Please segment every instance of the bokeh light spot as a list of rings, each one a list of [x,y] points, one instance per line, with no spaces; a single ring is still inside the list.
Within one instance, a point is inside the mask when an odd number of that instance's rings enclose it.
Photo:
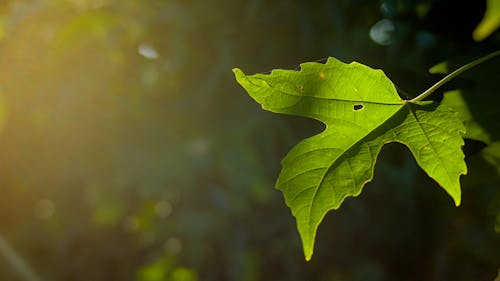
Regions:
[[[156,215],[160,218],[167,218],[172,212],[172,204],[169,202],[165,200],[161,200],[163,201],[159,201],[155,206],[155,211]]]
[[[164,248],[167,253],[173,255],[179,254],[182,250],[182,244],[180,240],[174,237],[173,237],[171,238],[170,238],[165,241]]]
[[[372,27],[370,30],[369,35],[372,40],[376,43],[380,45],[388,45],[392,44],[394,35],[396,29],[394,24],[391,20],[387,19],[382,19],[374,25]]]
[[[159,58],[159,55],[155,48],[150,44],[146,43],[141,43],[138,47],[138,53],[145,58],[153,60]]]
[[[198,280],[196,272],[188,268],[183,267],[179,267],[175,269],[172,274],[172,280],[179,281],[194,281]]]
[[[132,233],[133,232],[137,232],[139,228],[139,223],[137,217],[133,216],[128,216],[124,221],[124,227],[125,231]]]
[[[199,156],[203,156],[207,154],[209,152],[211,144],[209,140],[210,139],[208,139],[204,137],[200,137],[195,139],[194,139],[190,142],[189,147],[190,150],[193,155]]]
[[[418,45],[419,46],[423,48],[430,48],[436,45],[436,38],[434,34],[430,32],[426,31],[419,31],[415,36],[415,40]]]

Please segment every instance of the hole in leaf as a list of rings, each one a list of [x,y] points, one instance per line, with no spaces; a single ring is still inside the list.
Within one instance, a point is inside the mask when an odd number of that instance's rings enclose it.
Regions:
[[[303,87],[302,85],[298,85],[297,88],[297,90],[301,93],[302,93]]]
[[[354,111],[358,111],[362,109],[363,109],[364,106],[361,104],[355,104],[353,107],[353,109]]]

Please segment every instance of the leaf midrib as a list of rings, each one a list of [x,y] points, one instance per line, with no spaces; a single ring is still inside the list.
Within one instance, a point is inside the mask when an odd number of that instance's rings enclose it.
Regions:
[[[352,143],[352,145],[347,148],[344,153],[339,154],[339,156],[334,159],[333,160],[328,166],[324,174],[321,176],[320,181],[317,187],[314,191],[312,201],[311,199],[311,204],[309,204],[308,211],[308,226],[310,230],[311,228],[312,216],[312,206],[313,206],[317,196],[318,191],[323,183],[327,175],[337,161],[339,159],[349,151],[355,146],[363,139],[371,133],[385,124],[393,117],[397,115],[404,108],[406,104],[401,104],[401,107],[386,119],[366,134],[360,137],[359,139]],[[308,235],[309,238],[309,232],[307,235]]]

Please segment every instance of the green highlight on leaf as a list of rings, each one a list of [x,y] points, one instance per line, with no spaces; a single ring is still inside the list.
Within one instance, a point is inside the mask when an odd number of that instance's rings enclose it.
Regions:
[[[392,142],[398,142],[407,146],[421,168],[443,188],[453,199],[456,205],[460,204],[461,195],[459,177],[467,172],[462,150],[465,128],[455,113],[437,103],[425,101],[409,101],[401,99],[397,93],[394,85],[381,70],[376,70],[356,62],[346,64],[334,58],[329,58],[325,64],[311,62],[302,64],[300,71],[283,70],[279,69],[267,74],[246,75],[238,68],[233,69],[237,81],[262,108],[271,112],[301,116],[318,120],[326,125],[325,130],[319,134],[303,140],[290,150],[282,162],[282,168],[275,187],[282,191],[287,205],[295,216],[306,260],[311,260],[317,228],[329,210],[338,209],[346,197],[359,195],[364,185],[372,180],[377,157],[383,145]]]

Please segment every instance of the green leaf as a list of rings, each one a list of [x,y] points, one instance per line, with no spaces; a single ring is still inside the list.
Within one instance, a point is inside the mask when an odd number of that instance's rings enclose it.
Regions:
[[[468,72],[463,73],[455,83],[449,85],[450,90],[444,92],[444,96],[441,104],[448,107],[457,112],[459,117],[466,127],[466,133],[463,137],[483,142],[488,145],[480,151],[468,156],[469,174],[462,183],[462,185],[471,186],[476,186],[482,184],[489,184],[498,182],[500,178],[500,141],[500,126],[498,122],[500,118],[500,112],[497,107],[500,102],[500,97],[498,94],[500,87],[497,83],[491,83],[497,79],[498,60],[491,60],[480,67]],[[455,69],[471,59],[470,57],[459,57],[433,66],[429,71],[430,73],[451,75],[453,69]],[[498,54],[498,51],[491,54]],[[494,58],[490,53],[489,57]]]
[[[497,121],[500,119],[500,112],[497,107],[500,102],[500,95],[498,95],[500,88],[499,83],[491,83],[498,78],[497,68],[499,67],[498,60],[492,60],[485,63],[479,68],[463,73],[455,84],[450,84],[451,90],[445,92],[444,97],[441,103],[457,112],[460,118],[464,123],[466,127],[466,133],[464,137],[484,142],[488,144],[500,139],[500,127]],[[471,59],[469,58],[458,58],[445,62],[441,63],[432,67],[429,72],[435,74],[449,74],[454,69]]]
[[[483,18],[476,28],[473,32],[473,36],[474,40],[478,41],[482,41],[495,31],[500,25],[500,1],[496,0],[487,0],[487,6],[485,14]]]
[[[491,143],[492,137],[490,133],[481,125],[486,119],[487,124],[495,125],[498,115],[498,111],[488,106],[482,108],[481,114],[483,117],[482,122],[478,122],[474,117],[474,111],[483,103],[488,99],[474,99],[478,102],[468,102],[464,97],[464,92],[459,90],[447,91],[442,101],[442,104],[447,106],[457,112],[459,117],[464,123],[467,129],[467,133],[463,137],[476,140],[486,143]]]
[[[310,260],[313,252],[315,236],[318,226],[328,211],[339,208],[345,197],[359,195],[364,185],[372,179],[375,162],[383,144],[391,142],[400,142],[408,147],[423,170],[443,187],[454,200],[456,205],[460,204],[460,189],[459,176],[467,172],[461,147],[464,143],[461,135],[464,131],[464,127],[454,112],[433,102],[407,101],[400,99],[393,84],[381,70],[375,70],[356,62],[345,64],[333,58],[329,58],[325,64],[315,63],[303,63],[300,71],[275,70],[268,74],[245,75],[240,69],[233,69],[237,80],[262,108],[269,111],[312,118],[323,122],[326,126],[325,130],[319,134],[302,141],[291,150],[282,161],[282,169],[275,186],[283,192],[287,204],[296,218],[298,229],[301,237],[306,260]]]
[[[499,141],[492,143],[481,151],[481,155],[482,154],[484,159],[494,167],[498,168],[497,169],[498,174],[500,174],[500,141]]]

